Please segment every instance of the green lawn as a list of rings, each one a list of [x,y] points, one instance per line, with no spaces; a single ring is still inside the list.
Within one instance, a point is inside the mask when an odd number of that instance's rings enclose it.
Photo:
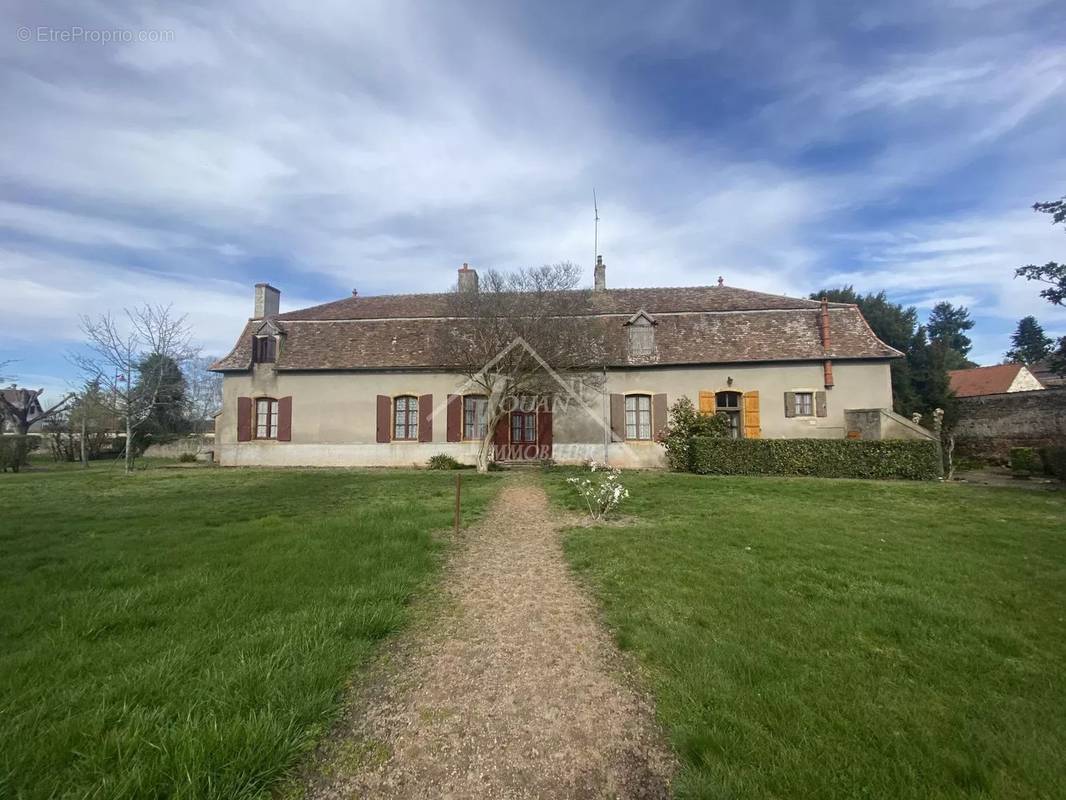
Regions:
[[[263,796],[328,727],[338,709],[346,681],[365,663],[375,644],[405,621],[407,602],[435,573],[446,538],[432,534],[451,526],[454,475],[448,473],[183,469],[149,469],[128,478],[106,464],[95,464],[88,473],[78,469],[0,475],[0,798],[246,798]],[[468,473],[463,480],[468,519],[485,506],[496,481]]]
[[[599,599],[621,646],[635,654],[682,765],[675,788],[681,798],[1063,798],[1066,790],[1066,494],[930,484],[702,477],[686,475],[626,474],[624,481],[634,495],[624,512],[637,517],[631,527],[575,528],[565,541],[568,558]],[[560,475],[549,479],[554,498],[578,509]]]

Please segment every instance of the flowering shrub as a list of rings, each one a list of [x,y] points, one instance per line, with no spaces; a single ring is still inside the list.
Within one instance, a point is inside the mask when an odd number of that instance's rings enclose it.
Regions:
[[[668,426],[662,433],[659,440],[666,450],[666,458],[669,468],[674,471],[693,471],[693,446],[696,437],[707,436],[719,438],[728,436],[729,424],[722,414],[708,414],[699,412],[688,397],[682,396],[670,408]]]
[[[623,500],[629,497],[629,492],[621,483],[621,471],[590,461],[588,475],[580,477],[571,477],[566,480],[585,501],[591,517],[595,520],[601,520],[619,506]]]

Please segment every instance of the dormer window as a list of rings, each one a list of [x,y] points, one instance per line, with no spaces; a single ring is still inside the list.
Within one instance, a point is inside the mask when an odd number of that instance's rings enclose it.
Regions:
[[[274,363],[276,360],[277,340],[275,336],[269,335],[258,335],[253,337],[252,359],[254,363]]]
[[[626,325],[628,333],[628,349],[630,358],[645,358],[655,355],[655,329],[656,321],[642,309],[627,321]]]

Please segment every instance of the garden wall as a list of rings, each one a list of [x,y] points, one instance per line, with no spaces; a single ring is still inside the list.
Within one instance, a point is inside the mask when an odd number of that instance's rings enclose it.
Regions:
[[[214,434],[191,434],[165,443],[153,444],[146,448],[142,456],[150,458],[177,458],[186,453],[196,454],[205,451],[209,451],[213,449]]]
[[[1066,446],[1066,388],[1038,391],[1020,392],[963,398],[959,398],[959,418],[954,430],[956,442],[956,454],[1001,460],[1008,459],[1010,447]]]

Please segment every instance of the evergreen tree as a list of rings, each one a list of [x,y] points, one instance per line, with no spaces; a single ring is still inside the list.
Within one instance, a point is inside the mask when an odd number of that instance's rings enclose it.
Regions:
[[[968,309],[964,306],[954,306],[948,302],[941,302],[934,305],[928,321],[927,332],[929,341],[939,343],[944,347],[945,363],[947,370],[970,368],[978,365],[966,358],[972,347],[972,342],[964,333],[973,328],[975,323],[970,317]]]
[[[927,426],[931,421],[933,412],[938,408],[945,411],[944,426],[949,429],[954,423],[956,415],[956,402],[950,384],[948,364],[954,352],[943,341],[929,341],[926,326],[919,326],[913,338],[908,356],[911,366],[916,403],[914,409],[924,416]]]
[[[1014,276],[1037,281],[1048,285],[1039,294],[1054,305],[1062,306],[1066,301],[1066,264],[1052,261],[1042,265],[1029,265],[1017,268]],[[1066,196],[1056,201],[1040,202],[1034,204],[1033,209],[1051,216],[1053,225],[1066,223]],[[1050,368],[1059,375],[1066,375],[1066,335],[1058,339],[1049,355]]]
[[[179,365],[173,358],[153,353],[142,362],[139,367],[141,378],[136,386],[141,386],[145,383],[143,375],[160,375],[153,404],[146,420],[139,430],[140,437],[163,437],[175,434],[188,433],[190,426],[185,416],[186,381]]]
[[[1015,332],[1011,337],[1012,348],[1006,354],[1006,360],[1015,363],[1032,364],[1045,358],[1052,352],[1053,340],[1046,335],[1034,316],[1029,315],[1019,321]]]
[[[895,411],[908,416],[919,408],[920,404],[914,388],[911,359],[918,313],[914,307],[906,307],[889,301],[884,291],[863,295],[857,294],[851,285],[837,289],[826,289],[810,294],[811,299],[820,299],[824,297],[831,302],[851,303],[857,305],[876,336],[890,346],[906,354],[906,359],[893,359],[890,366]]]

